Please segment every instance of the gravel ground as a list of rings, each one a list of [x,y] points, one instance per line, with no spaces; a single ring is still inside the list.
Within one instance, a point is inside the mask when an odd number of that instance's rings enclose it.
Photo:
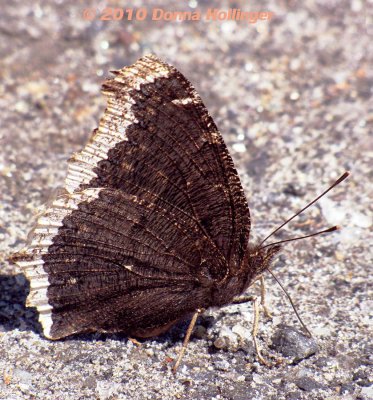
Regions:
[[[289,0],[255,2],[192,0],[188,2],[132,0],[131,7],[158,7],[168,10],[200,10],[203,15],[209,7],[269,11],[275,14],[272,20],[252,24],[242,21],[110,21],[84,21],[81,17],[84,6],[98,6],[96,2],[56,1],[0,1],[0,198],[0,399],[373,399],[371,325],[368,279],[372,258],[372,136],[372,68],[372,41],[369,35],[368,7],[373,1],[351,0],[308,0],[300,2]],[[37,210],[63,184],[68,156],[83,146],[103,111],[106,102],[98,89],[109,71],[127,65],[150,51],[179,68],[195,85],[224,136],[240,174],[249,201],[253,222],[253,239],[261,238],[325,188],[347,168],[353,175],[323,200],[289,225],[279,238],[308,234],[338,223],[344,228],[339,232],[286,245],[273,268],[291,295],[314,339],[306,339],[285,296],[269,275],[267,281],[268,301],[274,316],[272,321],[262,317],[259,338],[265,357],[282,359],[281,364],[271,367],[260,365],[255,358],[251,338],[252,305],[248,304],[209,311],[201,317],[179,373],[174,377],[170,371],[170,364],[180,347],[186,324],[177,325],[167,335],[136,345],[121,335],[86,335],[55,342],[43,338],[35,310],[23,305],[30,286],[21,271],[6,261],[9,255],[23,246]],[[128,2],[114,1],[114,6],[129,8]],[[254,286],[250,293],[259,293]]]

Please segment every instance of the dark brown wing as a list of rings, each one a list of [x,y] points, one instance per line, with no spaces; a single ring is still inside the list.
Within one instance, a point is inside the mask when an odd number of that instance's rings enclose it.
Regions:
[[[215,279],[221,279],[227,273],[228,264],[231,271],[237,269],[241,261],[249,239],[250,221],[248,206],[236,171],[221,135],[193,86],[178,70],[153,56],[145,56],[132,65],[116,72],[116,77],[104,84],[103,89],[108,98],[108,107],[96,133],[84,149],[70,160],[69,173],[65,185],[70,192],[89,187],[111,187],[155,202],[166,208],[170,206],[177,208],[199,224],[201,233],[211,238],[211,251],[227,260],[226,269],[210,264],[211,274]]]
[[[249,212],[239,179],[221,136],[194,88],[177,70],[151,56],[141,59],[132,66],[118,71],[115,78],[105,83],[104,90],[108,97],[108,106],[98,129],[84,149],[70,160],[66,186],[67,194],[55,200],[40,219],[31,236],[28,248],[18,256],[18,262],[23,268],[32,283],[28,304],[38,308],[46,337],[56,338],[87,330],[122,330],[129,333],[140,330],[149,331],[155,326],[162,326],[199,307],[208,307],[206,293],[213,284],[238,269],[247,246],[250,226]]]
[[[141,331],[148,331],[173,321],[199,307],[208,306],[208,287],[202,287],[199,281],[201,271],[196,269],[204,255],[204,244],[193,222],[151,203],[118,190],[94,188],[58,197],[44,215],[39,218],[37,226],[32,233],[30,245],[18,257],[18,264],[23,267],[31,283],[28,304],[38,308],[45,335],[50,338],[57,339],[81,331],[123,331],[130,334]]]

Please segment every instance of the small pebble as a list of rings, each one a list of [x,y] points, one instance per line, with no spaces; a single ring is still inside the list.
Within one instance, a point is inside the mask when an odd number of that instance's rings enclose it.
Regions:
[[[222,337],[218,337],[213,343],[214,347],[220,350],[222,349],[226,349],[227,347],[227,342],[226,338]]]
[[[324,386],[312,378],[307,376],[303,376],[305,377],[301,377],[295,380],[295,384],[301,389],[307,392],[309,392],[316,389],[320,389]]]
[[[272,338],[272,345],[274,349],[275,349],[285,356],[293,359],[293,362],[298,362],[304,359],[317,352],[318,347],[314,339],[306,336],[298,330],[292,327],[284,325],[279,325],[277,330]]]

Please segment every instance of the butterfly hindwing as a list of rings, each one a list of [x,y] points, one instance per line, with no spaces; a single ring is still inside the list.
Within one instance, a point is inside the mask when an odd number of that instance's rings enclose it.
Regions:
[[[31,236],[29,247],[22,254],[23,259],[18,261],[31,281],[31,290],[28,300],[29,304],[38,307],[45,334],[51,338],[58,338],[82,331],[118,331],[131,332],[150,329],[157,323],[161,326],[198,307],[206,293],[199,283],[196,266],[204,255],[204,244],[199,242],[197,233],[188,222],[176,217],[171,211],[167,214],[154,204],[146,203],[133,196],[117,190],[101,188],[92,188],[58,197],[39,220]],[[187,301],[181,303],[182,295]]]

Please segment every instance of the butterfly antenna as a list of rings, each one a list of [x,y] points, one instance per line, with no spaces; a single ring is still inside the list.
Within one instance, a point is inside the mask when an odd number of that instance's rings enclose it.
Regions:
[[[263,240],[260,244],[260,246],[272,236],[276,233],[292,220],[303,212],[308,208],[318,201],[318,200],[343,181],[350,175],[350,171],[347,171],[339,177],[330,187],[303,208],[300,210],[290,218],[288,219],[278,227]],[[324,231],[329,233],[330,229],[334,230],[339,229],[336,227],[335,227],[327,229],[329,230]],[[320,232],[309,236],[313,236],[325,232],[323,232]],[[295,239],[290,239],[293,240],[297,240]]]
[[[333,226],[333,227],[307,235],[299,237],[292,238],[283,240],[269,244],[266,245],[261,247],[262,249],[268,247],[275,245],[281,244],[286,242],[290,242],[307,238],[315,236],[326,233],[332,232],[340,229],[340,227],[338,226]]]
[[[302,320],[299,314],[291,297],[287,291],[275,275],[271,270],[272,269],[267,268],[268,271],[279,285],[287,297],[297,317],[297,318],[305,331],[309,337],[312,337],[312,335]]]

